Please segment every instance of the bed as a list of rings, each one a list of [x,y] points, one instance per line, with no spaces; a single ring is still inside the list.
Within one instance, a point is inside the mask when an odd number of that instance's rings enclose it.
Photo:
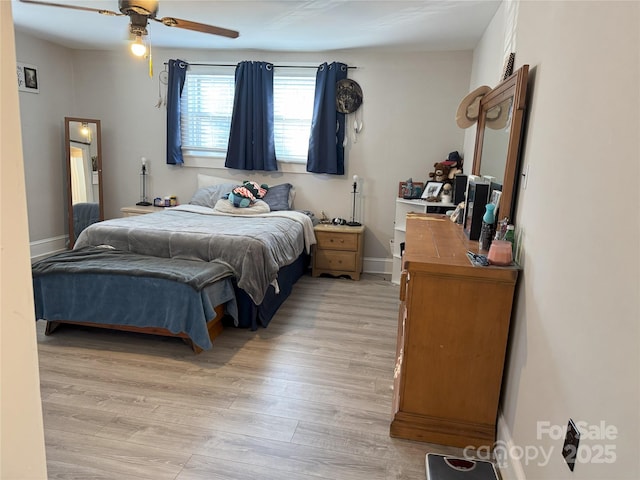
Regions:
[[[152,259],[179,260],[203,264],[217,262],[227,266],[232,273],[222,281],[231,283],[234,296],[235,308],[234,315],[223,314],[223,323],[255,330],[260,326],[266,327],[279,307],[291,292],[293,285],[307,269],[311,247],[315,242],[312,219],[308,213],[291,210],[291,186],[287,183],[285,188],[276,188],[255,205],[261,208],[229,208],[229,202],[222,197],[234,184],[226,183],[200,187],[189,204],[170,208],[151,214],[113,219],[91,225],[79,235],[73,251],[99,247]],[[127,280],[130,290],[135,290],[143,281],[139,278]],[[98,290],[104,278],[93,278]],[[42,290],[42,286],[36,284],[34,278],[34,290]],[[138,326],[145,327],[143,319]]]

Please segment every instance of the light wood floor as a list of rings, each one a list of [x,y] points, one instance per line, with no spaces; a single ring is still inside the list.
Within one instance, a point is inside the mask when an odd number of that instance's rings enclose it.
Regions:
[[[357,480],[394,479],[425,479],[424,457],[428,451],[461,455],[461,450],[388,437],[399,289],[381,278],[365,274],[360,282],[343,279],[302,277],[267,329],[255,331],[226,329],[210,350],[196,355],[178,339],[64,326],[50,336],[44,337],[44,322],[37,322],[41,385],[49,479],[143,479],[208,480],[258,479],[263,480],[334,479]]]

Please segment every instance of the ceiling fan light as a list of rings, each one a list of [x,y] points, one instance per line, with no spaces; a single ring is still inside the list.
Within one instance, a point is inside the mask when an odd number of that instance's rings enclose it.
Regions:
[[[147,49],[143,42],[142,43],[142,38],[139,34],[131,45],[131,50],[134,55],[140,57],[144,56],[146,53]]]

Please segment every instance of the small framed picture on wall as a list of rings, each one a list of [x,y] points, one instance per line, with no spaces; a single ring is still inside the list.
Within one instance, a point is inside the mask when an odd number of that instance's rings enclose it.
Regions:
[[[17,62],[17,79],[19,91],[23,91],[33,93],[39,93],[39,83],[38,70],[36,66],[19,62]]]

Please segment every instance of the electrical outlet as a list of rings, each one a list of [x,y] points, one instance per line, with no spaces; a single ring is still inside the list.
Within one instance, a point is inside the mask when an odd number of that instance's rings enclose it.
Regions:
[[[564,458],[567,463],[570,470],[573,471],[575,466],[580,437],[580,433],[577,428],[573,420],[570,418],[568,422],[562,453]]]

